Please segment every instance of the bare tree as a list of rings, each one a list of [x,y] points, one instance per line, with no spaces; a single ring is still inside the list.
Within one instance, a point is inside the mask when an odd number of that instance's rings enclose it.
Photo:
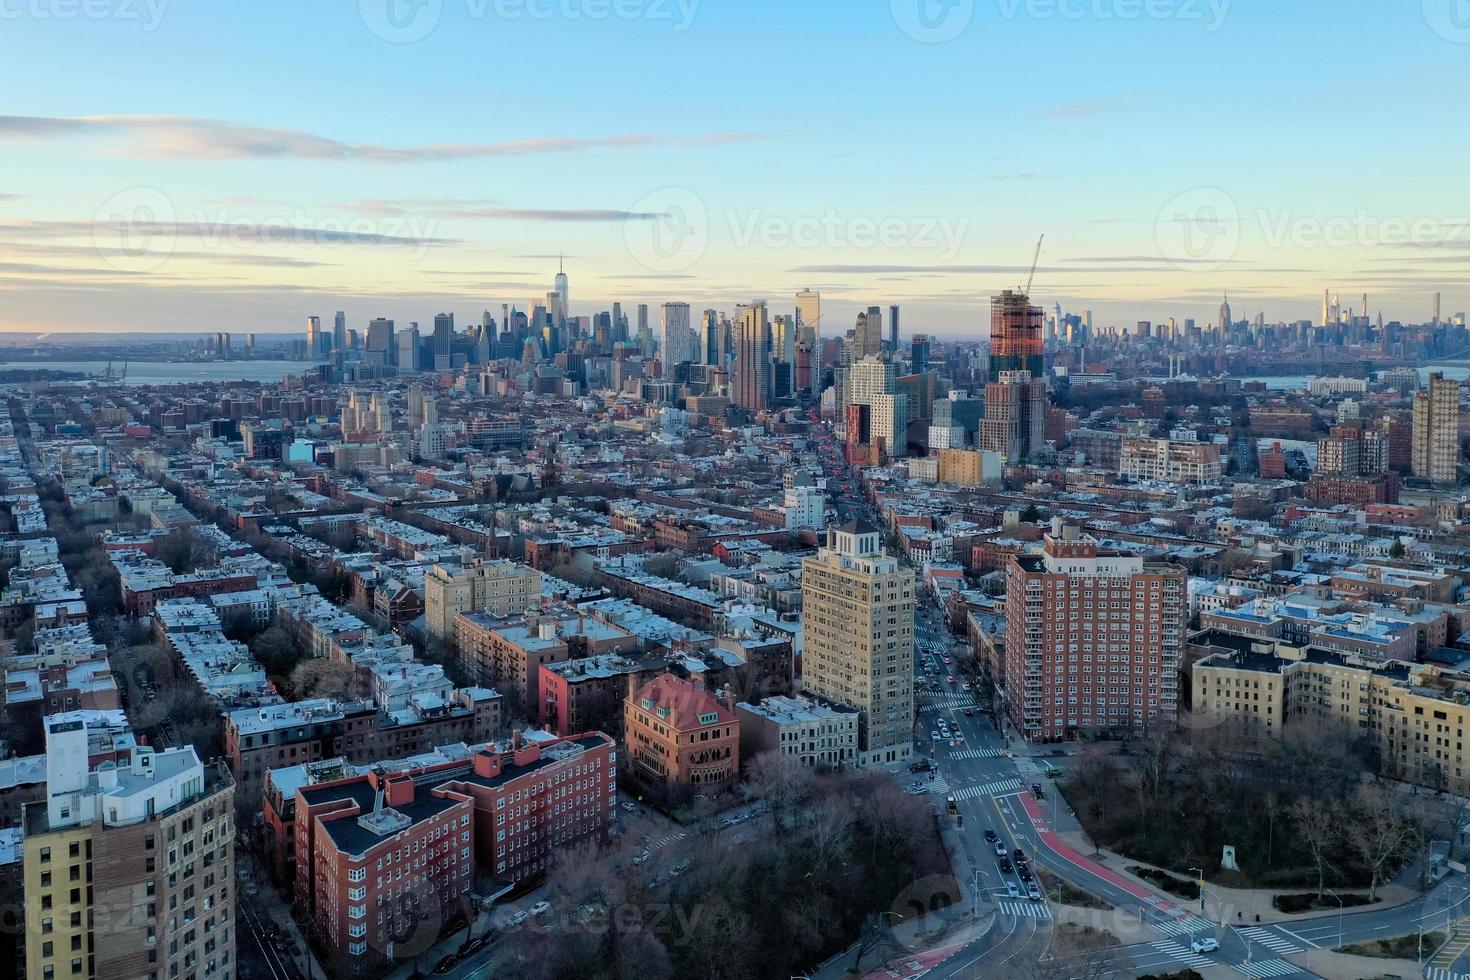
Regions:
[[[1324,802],[1303,797],[1296,800],[1290,807],[1288,812],[1299,834],[1310,850],[1317,872],[1317,897],[1320,901],[1325,889],[1325,873],[1329,866],[1328,855],[1339,834],[1336,808]]]
[[[1376,891],[1401,858],[1412,849],[1420,832],[1419,822],[1409,812],[1405,795],[1388,784],[1362,785],[1354,799],[1354,817],[1346,826],[1345,837],[1348,845],[1360,856],[1371,875],[1369,901],[1376,900]]]

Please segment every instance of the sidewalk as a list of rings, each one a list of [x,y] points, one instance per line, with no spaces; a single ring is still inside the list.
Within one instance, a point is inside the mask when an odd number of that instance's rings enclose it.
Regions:
[[[1215,884],[1205,877],[1209,892],[1241,917],[1237,924],[1264,924],[1287,923],[1337,915],[1337,910],[1319,910],[1301,913],[1285,913],[1273,908],[1272,899],[1276,894],[1294,894],[1312,890],[1307,888],[1240,889]],[[1104,867],[1165,900],[1185,908],[1197,907],[1197,902],[1170,894],[1129,872],[1128,867],[1155,868],[1146,862],[1128,858],[1105,849],[1096,850],[1092,841],[1080,829],[1057,832],[1056,837],[1073,849],[1090,857]],[[1420,893],[1401,884],[1391,883],[1378,887],[1379,901],[1370,905],[1357,906],[1347,910],[1352,913],[1378,911],[1406,904],[1418,898]]]

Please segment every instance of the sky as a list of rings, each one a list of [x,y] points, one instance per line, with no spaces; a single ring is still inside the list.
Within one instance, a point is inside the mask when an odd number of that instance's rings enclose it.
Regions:
[[[727,310],[759,296],[781,313],[803,287],[823,293],[823,334],[846,330],[861,307],[902,304],[904,335],[983,336],[991,293],[1023,285],[1043,234],[1032,299],[1109,324],[1180,317],[1212,323],[1227,291],[1236,318],[1317,319],[1324,288],[1391,321],[1426,322],[1437,290],[1446,316],[1470,307],[1470,224],[1463,70],[1470,53],[1469,0],[616,0],[0,0],[7,85],[0,134],[0,330],[289,332],[340,309],[359,330],[375,315],[424,323],[446,310],[463,322],[544,299],[563,254],[574,314],[671,301]]]

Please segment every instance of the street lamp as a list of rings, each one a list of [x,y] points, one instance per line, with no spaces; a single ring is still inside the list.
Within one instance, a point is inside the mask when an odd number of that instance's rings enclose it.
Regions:
[[[1336,900],[1339,906],[1338,925],[1338,947],[1342,946],[1344,941],[1343,936],[1343,903],[1342,898],[1338,895],[1332,889],[1323,889]]]
[[[1205,898],[1203,872],[1201,868],[1189,868],[1188,870],[1196,873],[1197,878],[1196,883],[1200,898],[1201,915],[1205,914]]]

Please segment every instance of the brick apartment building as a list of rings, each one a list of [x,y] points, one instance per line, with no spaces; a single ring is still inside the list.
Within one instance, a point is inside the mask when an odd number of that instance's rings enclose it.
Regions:
[[[395,944],[400,952],[427,944],[458,910],[478,877],[511,887],[541,879],[558,849],[606,839],[616,805],[616,746],[612,739],[598,732],[563,739],[518,735],[509,745],[483,745],[468,758],[418,768],[381,766],[340,779],[297,787],[290,819],[295,846],[295,902],[310,917],[312,940],[344,976],[376,974]]]
[[[1118,732],[1139,735],[1170,723],[1177,714],[1179,677],[1188,613],[1185,569],[1177,565],[1147,562],[1135,553],[1102,548],[1095,540],[1056,520],[1040,555],[1015,556],[1006,575],[1005,707],[1012,722],[1028,741],[1056,741],[1085,733]]]

